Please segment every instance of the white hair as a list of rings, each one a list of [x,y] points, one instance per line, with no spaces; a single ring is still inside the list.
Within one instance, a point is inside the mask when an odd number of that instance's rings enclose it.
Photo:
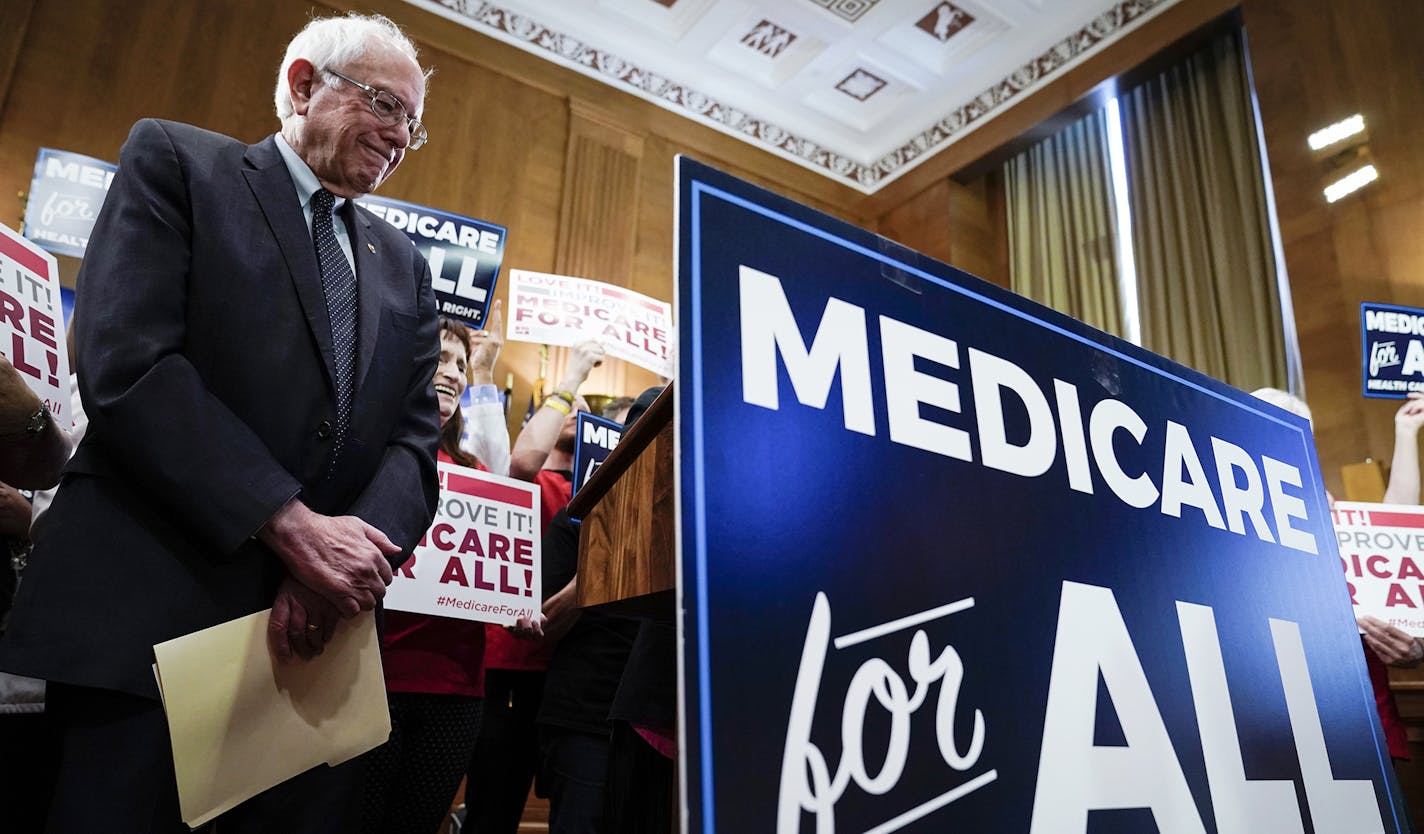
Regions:
[[[1283,390],[1268,387],[1258,389],[1250,393],[1252,396],[1276,406],[1291,413],[1304,418],[1308,421],[1313,421],[1311,411],[1307,404],[1300,398]]]
[[[344,66],[363,57],[373,42],[384,43],[418,64],[416,46],[395,23],[383,15],[361,15],[353,12],[344,17],[313,18],[290,42],[277,75],[274,101],[277,117],[284,121],[293,115],[294,110],[287,78],[289,69],[296,59],[305,59],[319,69]],[[431,71],[427,70],[423,72],[427,80]]]

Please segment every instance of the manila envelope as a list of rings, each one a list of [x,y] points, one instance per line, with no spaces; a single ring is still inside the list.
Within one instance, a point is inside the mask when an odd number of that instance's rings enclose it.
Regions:
[[[314,659],[277,662],[266,642],[270,609],[155,645],[156,671],[170,731],[182,816],[190,827],[198,827],[249,798],[315,766],[340,764],[387,741],[391,728],[373,612],[342,621],[322,654]]]

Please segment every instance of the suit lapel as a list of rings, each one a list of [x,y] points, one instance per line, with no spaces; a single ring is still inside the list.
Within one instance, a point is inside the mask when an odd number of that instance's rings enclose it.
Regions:
[[[354,220],[348,226],[350,231],[358,285],[358,359],[354,383],[358,391],[369,368],[374,355],[382,310],[382,298],[385,288],[381,277],[387,274],[383,266],[387,252],[372,232],[370,216],[349,203],[347,209]]]
[[[269,137],[260,143],[250,146],[245,157],[249,165],[243,172],[252,191],[282,252],[311,333],[322,357],[327,376],[328,386],[334,397],[335,375],[330,325],[313,241],[295,194],[292,178],[276,146],[274,137]]]

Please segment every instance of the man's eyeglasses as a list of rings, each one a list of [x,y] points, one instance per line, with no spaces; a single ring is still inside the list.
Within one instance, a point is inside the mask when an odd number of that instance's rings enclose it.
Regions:
[[[427,129],[421,121],[409,115],[403,104],[392,94],[384,90],[378,89],[331,69],[323,70],[357,87],[370,97],[370,108],[373,114],[386,125],[395,125],[403,120],[408,123],[409,137],[408,150],[416,150],[425,144],[427,138]]]

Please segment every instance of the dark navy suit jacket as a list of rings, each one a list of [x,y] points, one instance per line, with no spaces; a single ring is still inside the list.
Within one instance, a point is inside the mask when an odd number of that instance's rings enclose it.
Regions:
[[[43,678],[157,697],[151,666],[153,644],[269,607],[285,570],[275,555],[252,537],[294,495],[320,513],[361,516],[408,552],[427,528],[435,509],[438,409],[431,383],[440,348],[429,266],[403,235],[360,208],[348,219],[359,287],[359,351],[351,428],[337,465],[330,466],[336,406],[330,329],[314,247],[291,178],[272,137],[250,146],[224,136],[177,123],[145,120],[135,125],[121,153],[119,169],[97,222],[78,281],[75,321],[79,386],[91,424],[49,512],[36,524],[34,550],[0,652],[0,668]]]

